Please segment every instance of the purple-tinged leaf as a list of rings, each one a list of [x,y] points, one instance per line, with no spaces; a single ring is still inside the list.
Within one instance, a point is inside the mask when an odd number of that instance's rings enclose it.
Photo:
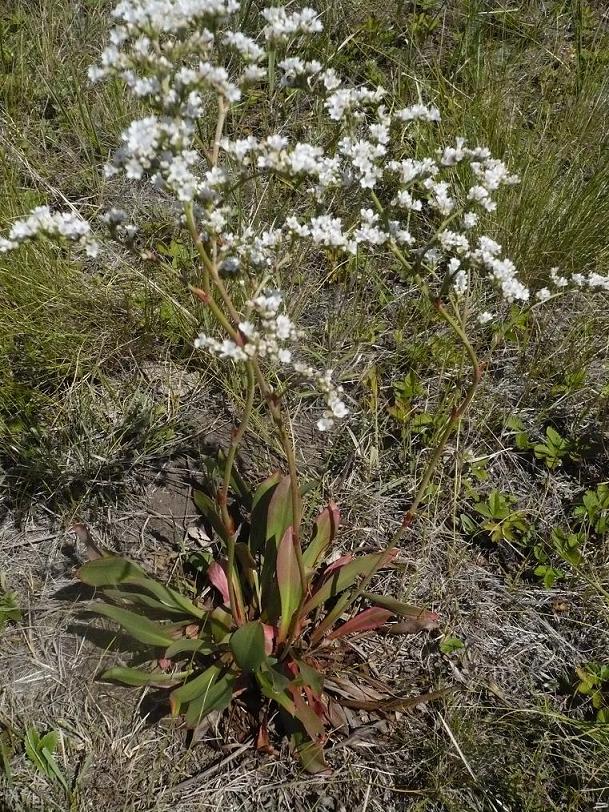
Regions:
[[[225,605],[230,606],[230,596],[228,582],[226,574],[222,566],[217,561],[213,561],[210,565],[207,571],[207,577],[210,582],[221,594]]]
[[[398,553],[397,549],[393,548],[381,552],[360,557],[346,564],[327,578],[305,604],[303,614],[307,614],[330,599],[335,597],[355,583],[360,577],[367,578],[371,576],[377,571],[388,564]]]
[[[409,618],[416,621],[421,629],[433,630],[438,627],[439,616],[434,612],[412,605],[405,603],[391,597],[368,592],[363,592],[362,597],[371,603],[389,610],[397,616]]]
[[[325,577],[333,572],[337,570],[354,560],[354,556],[351,554],[345,554],[334,561],[325,569],[323,573],[323,577]]]
[[[319,514],[314,523],[312,539],[303,554],[303,561],[305,566],[309,569],[315,569],[319,562],[321,561],[336,535],[340,520],[340,513],[336,504],[331,501],[325,509]]]
[[[282,642],[286,639],[292,619],[300,604],[302,597],[302,589],[294,536],[292,528],[288,527],[281,540],[277,552],[277,581],[281,603],[281,617],[277,637],[277,642]]]
[[[373,607],[363,611],[343,624],[333,632],[329,634],[327,639],[331,640],[351,634],[355,633],[359,633],[376,629],[384,625],[393,616],[393,612],[379,607]]]

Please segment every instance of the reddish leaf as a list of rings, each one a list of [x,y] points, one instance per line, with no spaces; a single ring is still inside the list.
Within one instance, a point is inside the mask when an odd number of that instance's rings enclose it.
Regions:
[[[291,481],[289,476],[282,478],[274,489],[270,502],[267,517],[266,540],[274,540],[277,547],[283,538],[285,533],[292,523],[292,512]]]
[[[314,523],[313,535],[311,541],[303,554],[303,560],[306,567],[310,569],[314,569],[322,558],[329,547],[335,536],[340,522],[340,513],[336,504],[331,501],[325,509],[319,514]]]
[[[260,725],[256,739],[256,749],[270,755],[275,755],[277,751],[273,747],[270,741],[267,722],[266,720]]]
[[[299,571],[294,537],[292,527],[288,527],[282,538],[277,551],[277,559],[276,566],[277,580],[281,602],[281,618],[276,641],[281,642],[285,640],[294,614],[297,610],[302,597],[302,588]]]
[[[398,616],[409,618],[416,622],[419,628],[430,630],[437,628],[439,617],[436,613],[410,604],[404,603],[391,597],[367,592],[363,592],[362,597],[372,603],[389,610]]]
[[[328,566],[322,575],[326,576],[331,573],[351,562],[354,558],[352,554],[345,554],[337,559]]]
[[[268,624],[262,624],[264,633],[265,643],[265,652],[268,657],[271,653],[272,654],[274,646],[275,631],[274,627]]]
[[[222,566],[214,560],[210,565],[207,571],[207,575],[210,582],[221,594],[225,605],[230,605],[230,600],[228,582],[226,574]]]
[[[377,607],[373,607],[363,611],[342,625],[328,636],[329,640],[355,633],[359,633],[379,628],[385,624],[393,615],[391,611]]]
[[[357,581],[361,577],[367,578],[386,565],[399,553],[395,547],[382,552],[363,556],[344,565],[330,577],[325,579],[323,583],[305,604],[303,614],[307,614],[314,609],[322,605],[328,600],[338,595]]]
[[[300,687],[290,686],[289,690],[294,701],[295,709],[295,716],[302,725],[310,739],[314,741],[320,740],[324,737],[325,731],[323,722],[311,707],[306,703],[301,691]]]

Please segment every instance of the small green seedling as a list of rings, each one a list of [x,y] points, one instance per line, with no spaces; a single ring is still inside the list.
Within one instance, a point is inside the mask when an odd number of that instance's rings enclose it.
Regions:
[[[607,533],[609,529],[609,484],[603,482],[594,490],[587,491],[582,498],[582,503],[575,508],[573,512],[573,516],[578,519],[585,525],[592,529],[597,535],[603,535]]]
[[[534,451],[536,458],[542,460],[548,469],[553,470],[560,466],[565,458],[568,456],[572,448],[572,444],[568,439],[564,438],[552,427],[548,426],[546,429],[546,440],[545,442],[534,445]]]
[[[577,693],[590,697],[591,704],[596,712],[596,717],[599,722],[605,723],[609,723],[609,664],[599,664],[594,662],[590,662],[576,668],[576,672],[579,679],[576,689]]]
[[[446,655],[450,655],[456,651],[463,649],[465,646],[464,642],[460,638],[447,636],[441,640],[439,647],[441,652]]]
[[[523,421],[519,417],[512,415],[506,420],[505,427],[514,437],[514,443],[516,448],[520,451],[528,451],[533,447],[529,435],[526,431]]]
[[[59,742],[59,732],[55,730],[50,731],[42,737],[33,725],[27,729],[24,741],[26,755],[39,772],[52,782],[60,785],[68,797],[71,798],[71,792],[66,778],[57,764],[53,755]]]
[[[469,523],[462,521],[466,530],[473,524],[488,533],[492,541],[497,542],[503,541],[520,542],[529,530],[530,526],[522,511],[513,509],[515,498],[501,493],[494,489],[485,500],[475,503],[473,509],[486,520],[479,525],[467,516]]]
[[[574,533],[561,528],[556,528],[552,530],[551,537],[552,545],[554,549],[562,559],[573,567],[577,567],[582,563],[583,557],[580,548],[584,538],[583,534],[579,533]]]
[[[19,621],[21,618],[21,612],[19,607],[16,593],[7,589],[6,582],[4,574],[0,574],[0,633],[9,621]]]
[[[549,555],[542,545],[535,545],[533,548],[533,554],[538,563],[534,570],[534,574],[543,581],[544,587],[548,589],[552,588],[556,582],[563,579],[565,575],[564,571],[554,566],[551,562]]]

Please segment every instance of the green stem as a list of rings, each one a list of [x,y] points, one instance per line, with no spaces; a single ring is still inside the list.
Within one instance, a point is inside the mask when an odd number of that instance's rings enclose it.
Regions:
[[[302,590],[304,595],[307,586],[305,570],[300,543],[300,528],[302,516],[302,510],[297,468],[292,441],[286,430],[282,410],[275,392],[266,379],[256,358],[252,358],[250,362],[258,385],[268,407],[278,437],[286,457],[291,484],[292,515],[294,539],[294,543]],[[220,276],[214,263],[209,256],[198,233],[191,207],[185,211],[189,229],[206,272],[207,287],[204,291],[206,303],[218,321],[237,344],[243,343],[238,328],[240,318],[233,301]],[[211,282],[218,292],[229,316],[229,320],[213,297],[211,290]]]
[[[440,460],[449,438],[460,422],[464,414],[474,398],[482,377],[482,370],[477,356],[461,324],[447,312],[442,301],[438,299],[434,303],[439,314],[451,327],[463,345],[470,359],[472,366],[472,381],[462,402],[452,412],[448,421],[441,434],[436,447],[426,467],[413,501],[403,517],[401,525],[393,539],[392,544],[397,543],[412,522],[432,476]]]
[[[255,391],[255,380],[251,363],[247,363],[247,390],[246,401],[241,421],[236,430],[233,434],[226,458],[222,485],[218,496],[223,522],[227,530],[227,562],[228,582],[231,607],[235,607],[233,614],[236,624],[245,621],[245,612],[241,590],[235,567],[235,531],[234,523],[228,509],[228,493],[236,454],[247,428],[252,413]]]

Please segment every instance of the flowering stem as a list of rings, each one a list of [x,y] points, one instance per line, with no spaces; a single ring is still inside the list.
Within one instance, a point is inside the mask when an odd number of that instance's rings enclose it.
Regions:
[[[460,322],[449,314],[441,299],[435,299],[434,304],[439,314],[451,327],[463,345],[470,359],[472,366],[472,381],[462,402],[452,412],[441,434],[436,447],[426,467],[422,478],[412,503],[404,515],[401,524],[391,543],[395,544],[403,535],[406,529],[413,521],[420,503],[423,498],[433,473],[439,462],[448,440],[453,431],[458,425],[465,412],[474,398],[482,377],[482,369],[477,356]]]
[[[228,510],[228,494],[236,453],[247,428],[252,413],[255,391],[255,381],[252,364],[246,364],[247,377],[247,390],[246,401],[241,421],[239,425],[233,434],[226,458],[222,485],[218,498],[222,514],[223,522],[227,528],[229,541],[227,545],[228,563],[227,562],[228,579],[231,607],[235,607],[234,619],[238,623],[243,622],[245,614],[241,592],[235,570],[235,530],[233,521]]]
[[[292,442],[286,430],[283,416],[278,397],[267,381],[256,358],[252,358],[250,364],[261,392],[267,404],[281,445],[286,457],[291,484],[292,518],[295,551],[303,595],[307,589],[306,575],[300,543],[300,530],[302,510],[297,466]],[[208,288],[205,292],[205,301],[218,321],[236,343],[241,344],[242,339],[238,329],[240,318],[232,299],[218,272],[216,265],[209,257],[197,230],[192,208],[187,208],[186,218],[189,229],[206,272]],[[210,282],[216,288],[233,323],[229,320],[213,297]]]

